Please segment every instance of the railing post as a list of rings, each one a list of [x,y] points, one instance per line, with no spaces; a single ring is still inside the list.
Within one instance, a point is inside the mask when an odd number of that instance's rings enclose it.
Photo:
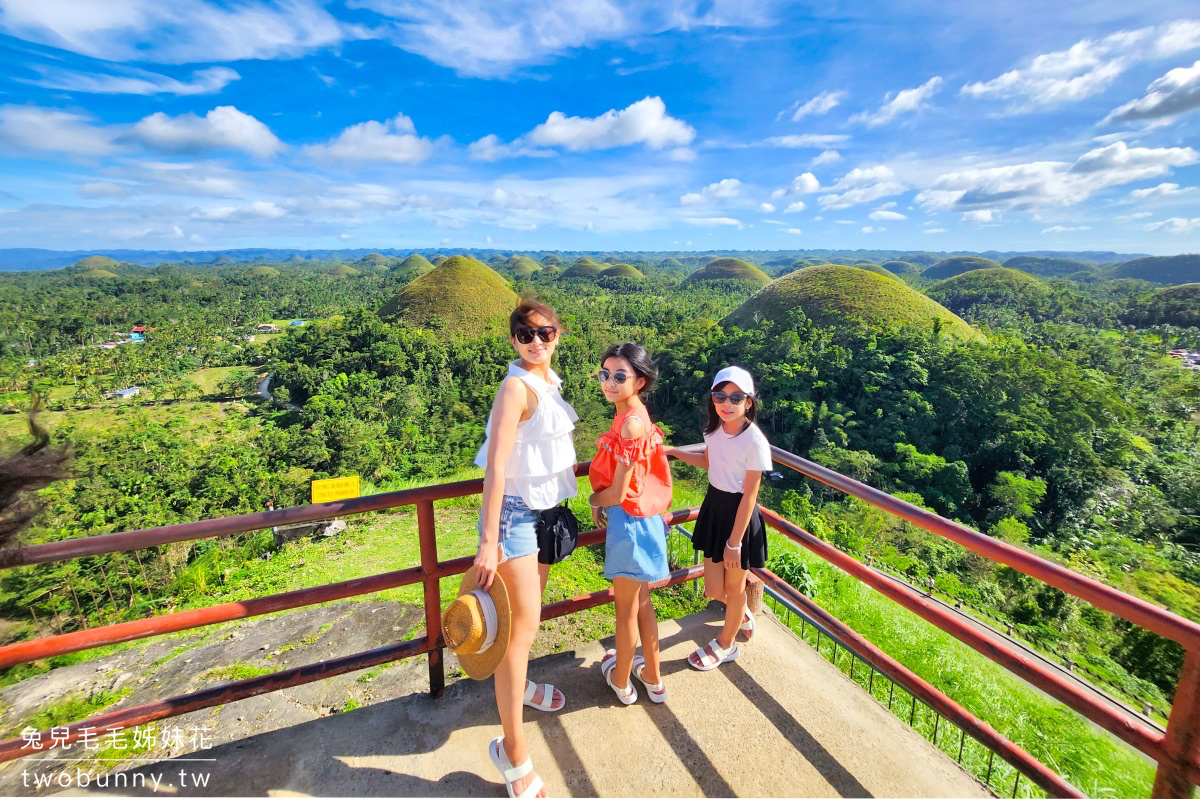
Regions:
[[[1188,764],[1200,745],[1200,650],[1190,648],[1186,653],[1177,685],[1163,745],[1164,759],[1159,763],[1152,792],[1152,799],[1184,799],[1192,795],[1192,787],[1188,777]]]
[[[444,694],[445,681],[441,635],[441,608],[440,579],[435,575],[438,565],[435,519],[433,501],[426,500],[416,503],[421,563],[424,585],[424,602],[427,640],[431,648],[428,654],[430,693],[436,699]]]

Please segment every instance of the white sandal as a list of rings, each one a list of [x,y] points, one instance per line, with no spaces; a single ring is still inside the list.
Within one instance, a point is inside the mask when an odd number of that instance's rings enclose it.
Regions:
[[[709,671],[715,669],[723,664],[737,659],[740,654],[740,648],[736,641],[727,649],[723,649],[715,638],[706,645],[698,647],[693,654],[697,657],[695,662],[690,655],[688,658],[688,665],[700,671]],[[715,657],[717,661],[706,664],[705,661]]]
[[[614,650],[609,650],[601,661],[601,668],[605,681],[614,692],[623,705],[630,705],[637,701],[638,694],[636,689],[630,680],[625,689],[617,688],[610,679],[616,664],[616,655]]]
[[[667,690],[663,682],[652,684],[648,682],[643,678],[642,674],[645,664],[645,658],[639,654],[633,660],[632,669],[632,673],[643,685],[649,698],[652,702],[660,704],[665,702],[667,698]]]
[[[527,758],[523,763],[517,766],[511,766],[503,749],[503,737],[499,737],[492,740],[489,746],[489,756],[493,764],[501,774],[504,780],[508,796],[512,799],[534,799],[545,784],[539,775],[533,779],[523,792],[515,794],[513,790],[513,783],[529,774],[533,769],[531,758]]]
[[[745,637],[748,640],[752,639],[756,630],[756,624],[754,615],[750,611],[748,607],[744,609],[743,623],[739,626],[739,630]]]
[[[555,708],[554,704],[554,694],[557,689],[551,684],[544,684],[543,689],[543,699],[539,702],[533,700],[539,684],[527,679],[523,702],[524,706],[536,709],[545,712],[556,712],[565,707],[565,694],[563,698],[563,703]]]

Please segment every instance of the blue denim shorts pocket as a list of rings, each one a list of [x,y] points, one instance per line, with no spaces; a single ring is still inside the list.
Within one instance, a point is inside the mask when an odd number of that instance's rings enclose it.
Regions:
[[[520,496],[505,495],[503,498],[499,522],[499,541],[502,553],[501,562],[539,552],[536,531],[536,515],[527,506]],[[482,514],[476,528],[482,540]]]

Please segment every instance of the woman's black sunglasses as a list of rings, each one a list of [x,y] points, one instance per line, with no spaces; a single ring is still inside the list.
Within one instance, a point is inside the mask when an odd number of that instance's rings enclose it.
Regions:
[[[735,405],[740,405],[745,401],[748,395],[740,392],[727,393],[722,391],[712,391],[711,396],[715,404],[723,404],[727,399]]]
[[[526,327],[523,326],[515,328],[514,335],[518,342],[522,344],[527,344],[532,343],[536,335],[543,343],[550,343],[556,339],[558,332],[557,327],[553,326],[544,326],[536,328]]]
[[[630,376],[624,371],[613,373],[606,369],[600,369],[597,375],[599,382],[604,383],[608,382],[610,379],[614,381],[616,385],[622,385]]]

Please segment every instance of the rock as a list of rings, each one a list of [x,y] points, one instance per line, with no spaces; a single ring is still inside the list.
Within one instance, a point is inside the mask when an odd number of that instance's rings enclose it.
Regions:
[[[346,522],[340,518],[332,522],[325,527],[322,533],[323,537],[329,537],[345,531],[347,527]]]

